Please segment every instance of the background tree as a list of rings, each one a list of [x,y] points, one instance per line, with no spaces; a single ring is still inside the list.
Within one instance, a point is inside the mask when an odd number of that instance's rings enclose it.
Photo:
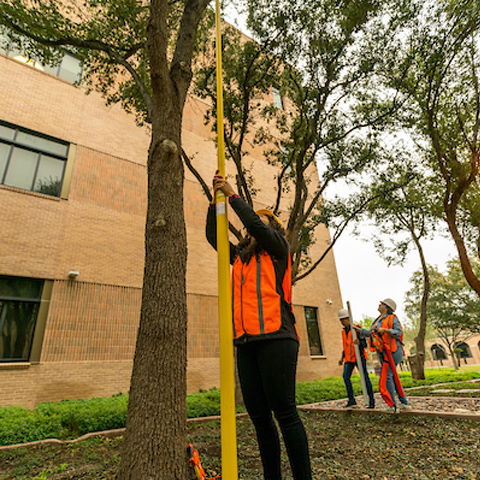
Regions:
[[[397,10],[394,15],[385,2],[371,1],[338,2],[333,0],[298,2],[294,0],[252,0],[249,4],[249,28],[257,41],[251,41],[230,28],[225,31],[224,92],[227,155],[235,164],[238,193],[252,206],[258,189],[248,155],[253,148],[263,148],[266,161],[276,167],[276,191],[272,192],[270,207],[276,213],[287,212],[287,235],[293,256],[293,281],[298,281],[313,271],[325,257],[348,224],[371,199],[358,193],[337,203],[327,202],[323,197],[327,188],[340,179],[353,177],[379,161],[377,137],[388,115],[398,107],[392,95],[373,114],[369,106],[376,104],[375,81],[376,69],[380,62],[378,53],[389,40],[401,16]],[[206,54],[204,63],[199,64],[195,93],[212,101],[212,107],[205,120],[210,121],[216,108],[215,67]],[[308,248],[315,243],[315,230],[321,223],[331,228],[331,240],[316,258],[310,258]],[[279,91],[285,108],[266,101],[266,95],[272,91],[273,86]],[[194,165],[188,159],[195,152],[186,152],[185,160],[194,171]],[[259,128],[259,123],[269,122],[269,129]],[[322,172],[319,182],[317,168]]]
[[[480,193],[478,185],[480,160],[480,90],[479,86],[480,4],[474,0],[441,1],[437,2],[422,2],[414,5],[421,10],[416,22],[407,26],[398,40],[399,48],[386,55],[385,74],[385,88],[395,88],[405,102],[400,121],[401,128],[409,128],[416,142],[424,148],[424,163],[436,173],[438,188],[442,196],[443,210],[442,214],[457,248],[463,271],[469,284],[480,296],[480,278],[475,274],[470,258],[478,257],[480,241]]]
[[[449,351],[456,370],[458,367],[455,349],[458,343],[472,335],[480,332],[480,300],[475,292],[466,281],[461,265],[459,260],[452,260],[448,262],[446,274],[442,274],[437,268],[429,267],[431,289],[427,307],[428,321]],[[417,319],[420,311],[420,295],[423,272],[417,270],[412,277],[411,281],[413,286],[406,294],[406,312],[410,319]],[[478,261],[470,259],[476,275],[480,274],[480,265]]]
[[[0,24],[4,33],[31,58],[40,58],[45,63],[54,64],[65,49],[76,55],[84,62],[84,81],[93,89],[100,91],[109,102],[120,102],[127,111],[136,112],[138,122],[150,122],[152,134],[147,163],[148,179],[148,201],[145,245],[146,251],[141,313],[133,370],[124,447],[118,475],[118,479],[187,479],[186,444],[186,333],[187,321],[185,275],[187,250],[183,204],[184,169],[181,159],[181,133],[183,108],[192,77],[191,65],[200,21],[209,0],[186,0],[182,2],[127,0],[121,2],[110,0],[75,2],[8,0],[0,3]]]
[[[427,324],[427,304],[430,287],[429,273],[421,240],[431,237],[435,233],[438,221],[435,212],[435,189],[425,172],[415,166],[417,159],[414,153],[412,159],[404,157],[412,155],[393,151],[389,155],[393,158],[388,167],[373,178],[368,188],[375,200],[369,203],[363,216],[374,222],[377,228],[373,238],[377,252],[390,264],[403,264],[409,251],[413,248],[418,252],[422,272],[423,282],[421,286],[420,315],[417,334],[414,340],[416,347],[416,353],[409,358],[412,368],[412,375],[414,379],[424,379],[425,339]]]

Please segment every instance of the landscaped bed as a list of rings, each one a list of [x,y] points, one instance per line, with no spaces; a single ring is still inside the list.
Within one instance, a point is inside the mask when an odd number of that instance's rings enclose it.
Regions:
[[[368,410],[361,414],[353,414],[343,408],[341,412],[317,411],[301,411],[310,441],[314,479],[461,479],[479,479],[480,455],[478,444],[480,422],[462,419],[427,418],[418,416],[381,413],[385,405],[377,392],[377,407],[372,416]],[[41,404],[35,411],[14,407],[0,408],[0,444],[5,445],[48,438],[70,439],[88,432],[124,427],[128,398],[124,394],[109,398]],[[44,445],[0,451],[0,480],[22,480],[113,479],[118,465],[122,437],[114,438],[97,437],[90,440],[69,444]],[[437,371],[427,371],[426,381],[416,382],[408,374],[400,373],[404,387],[422,387],[406,390],[414,410],[478,413],[480,420],[480,398],[453,398],[452,393],[467,389],[480,391],[480,383],[466,381],[480,378],[480,372],[468,370],[458,372],[444,369]],[[329,378],[322,381],[302,383],[298,385],[297,397],[299,404],[317,404],[324,408],[339,408],[346,402],[342,378]],[[219,421],[189,423],[190,440],[200,452],[203,463],[214,473],[221,469]],[[261,478],[258,450],[252,425],[247,416],[237,420],[237,433],[239,478],[245,480]],[[187,396],[187,409],[190,417],[216,415],[219,409],[219,389]],[[362,394],[358,377],[353,379],[356,395]],[[450,390],[448,398],[431,393],[442,389]],[[372,376],[374,388],[378,393],[378,378]],[[288,471],[288,460],[284,457],[285,471]],[[360,395],[356,400],[362,406],[362,399]]]
[[[461,420],[414,417],[393,414],[357,415],[347,411],[340,413],[312,412],[301,412],[309,438],[314,480],[357,479],[405,480],[410,479],[477,479],[480,465],[480,449],[478,443],[480,432],[480,423]],[[114,479],[119,459],[122,439],[97,438],[75,444],[47,445],[0,452],[0,480],[6,480],[75,480]],[[239,480],[257,480],[261,478],[261,467],[253,427],[249,419],[244,417],[237,420],[237,433]],[[221,470],[219,421],[204,423],[189,423],[190,440],[200,452],[202,462],[213,475]],[[286,480],[292,479],[285,454],[283,460]]]

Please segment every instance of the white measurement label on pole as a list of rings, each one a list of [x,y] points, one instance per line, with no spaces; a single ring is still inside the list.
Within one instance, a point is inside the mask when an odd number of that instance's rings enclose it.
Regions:
[[[225,202],[221,202],[216,204],[216,214],[217,216],[225,214],[226,210],[225,207]]]

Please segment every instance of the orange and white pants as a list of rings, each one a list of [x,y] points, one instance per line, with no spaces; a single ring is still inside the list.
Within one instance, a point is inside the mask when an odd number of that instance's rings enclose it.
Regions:
[[[378,357],[382,366],[379,385],[380,392],[387,405],[392,406],[396,405],[395,396],[395,390],[397,393],[402,404],[409,404],[397,373],[396,367],[403,357],[403,352],[401,348],[397,348],[396,352],[392,353],[388,346],[384,346],[384,350],[382,351],[377,350]]]

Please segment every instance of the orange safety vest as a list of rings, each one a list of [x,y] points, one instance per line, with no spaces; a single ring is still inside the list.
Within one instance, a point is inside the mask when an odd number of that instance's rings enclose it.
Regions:
[[[354,345],[352,338],[352,332],[351,328],[347,334],[344,328],[342,331],[343,348],[344,354],[344,361],[348,363],[356,363],[356,355]],[[366,349],[364,349],[364,354],[366,359],[369,359]],[[360,325],[356,325],[354,326],[360,327]]]
[[[290,254],[288,254],[287,267],[281,285],[276,284],[280,281],[276,277],[274,265],[271,256],[263,250],[260,254],[252,256],[247,264],[243,263],[239,255],[233,265],[231,286],[234,332],[234,338],[237,339],[246,334],[251,335],[259,335],[273,333],[279,331],[282,326],[282,298],[284,299],[293,316],[293,311],[291,306],[292,296],[291,273],[291,261]],[[282,296],[279,291],[283,292]]]
[[[370,350],[373,351],[380,350],[378,351],[383,351],[383,345],[388,344],[392,353],[396,352],[397,348],[397,344],[396,340],[387,333],[380,335],[374,331],[370,338]],[[398,318],[394,314],[386,315],[381,324],[381,328],[388,329],[393,328],[393,324],[394,318]],[[403,340],[403,329],[400,323],[402,334],[400,338],[400,342],[404,341]]]

